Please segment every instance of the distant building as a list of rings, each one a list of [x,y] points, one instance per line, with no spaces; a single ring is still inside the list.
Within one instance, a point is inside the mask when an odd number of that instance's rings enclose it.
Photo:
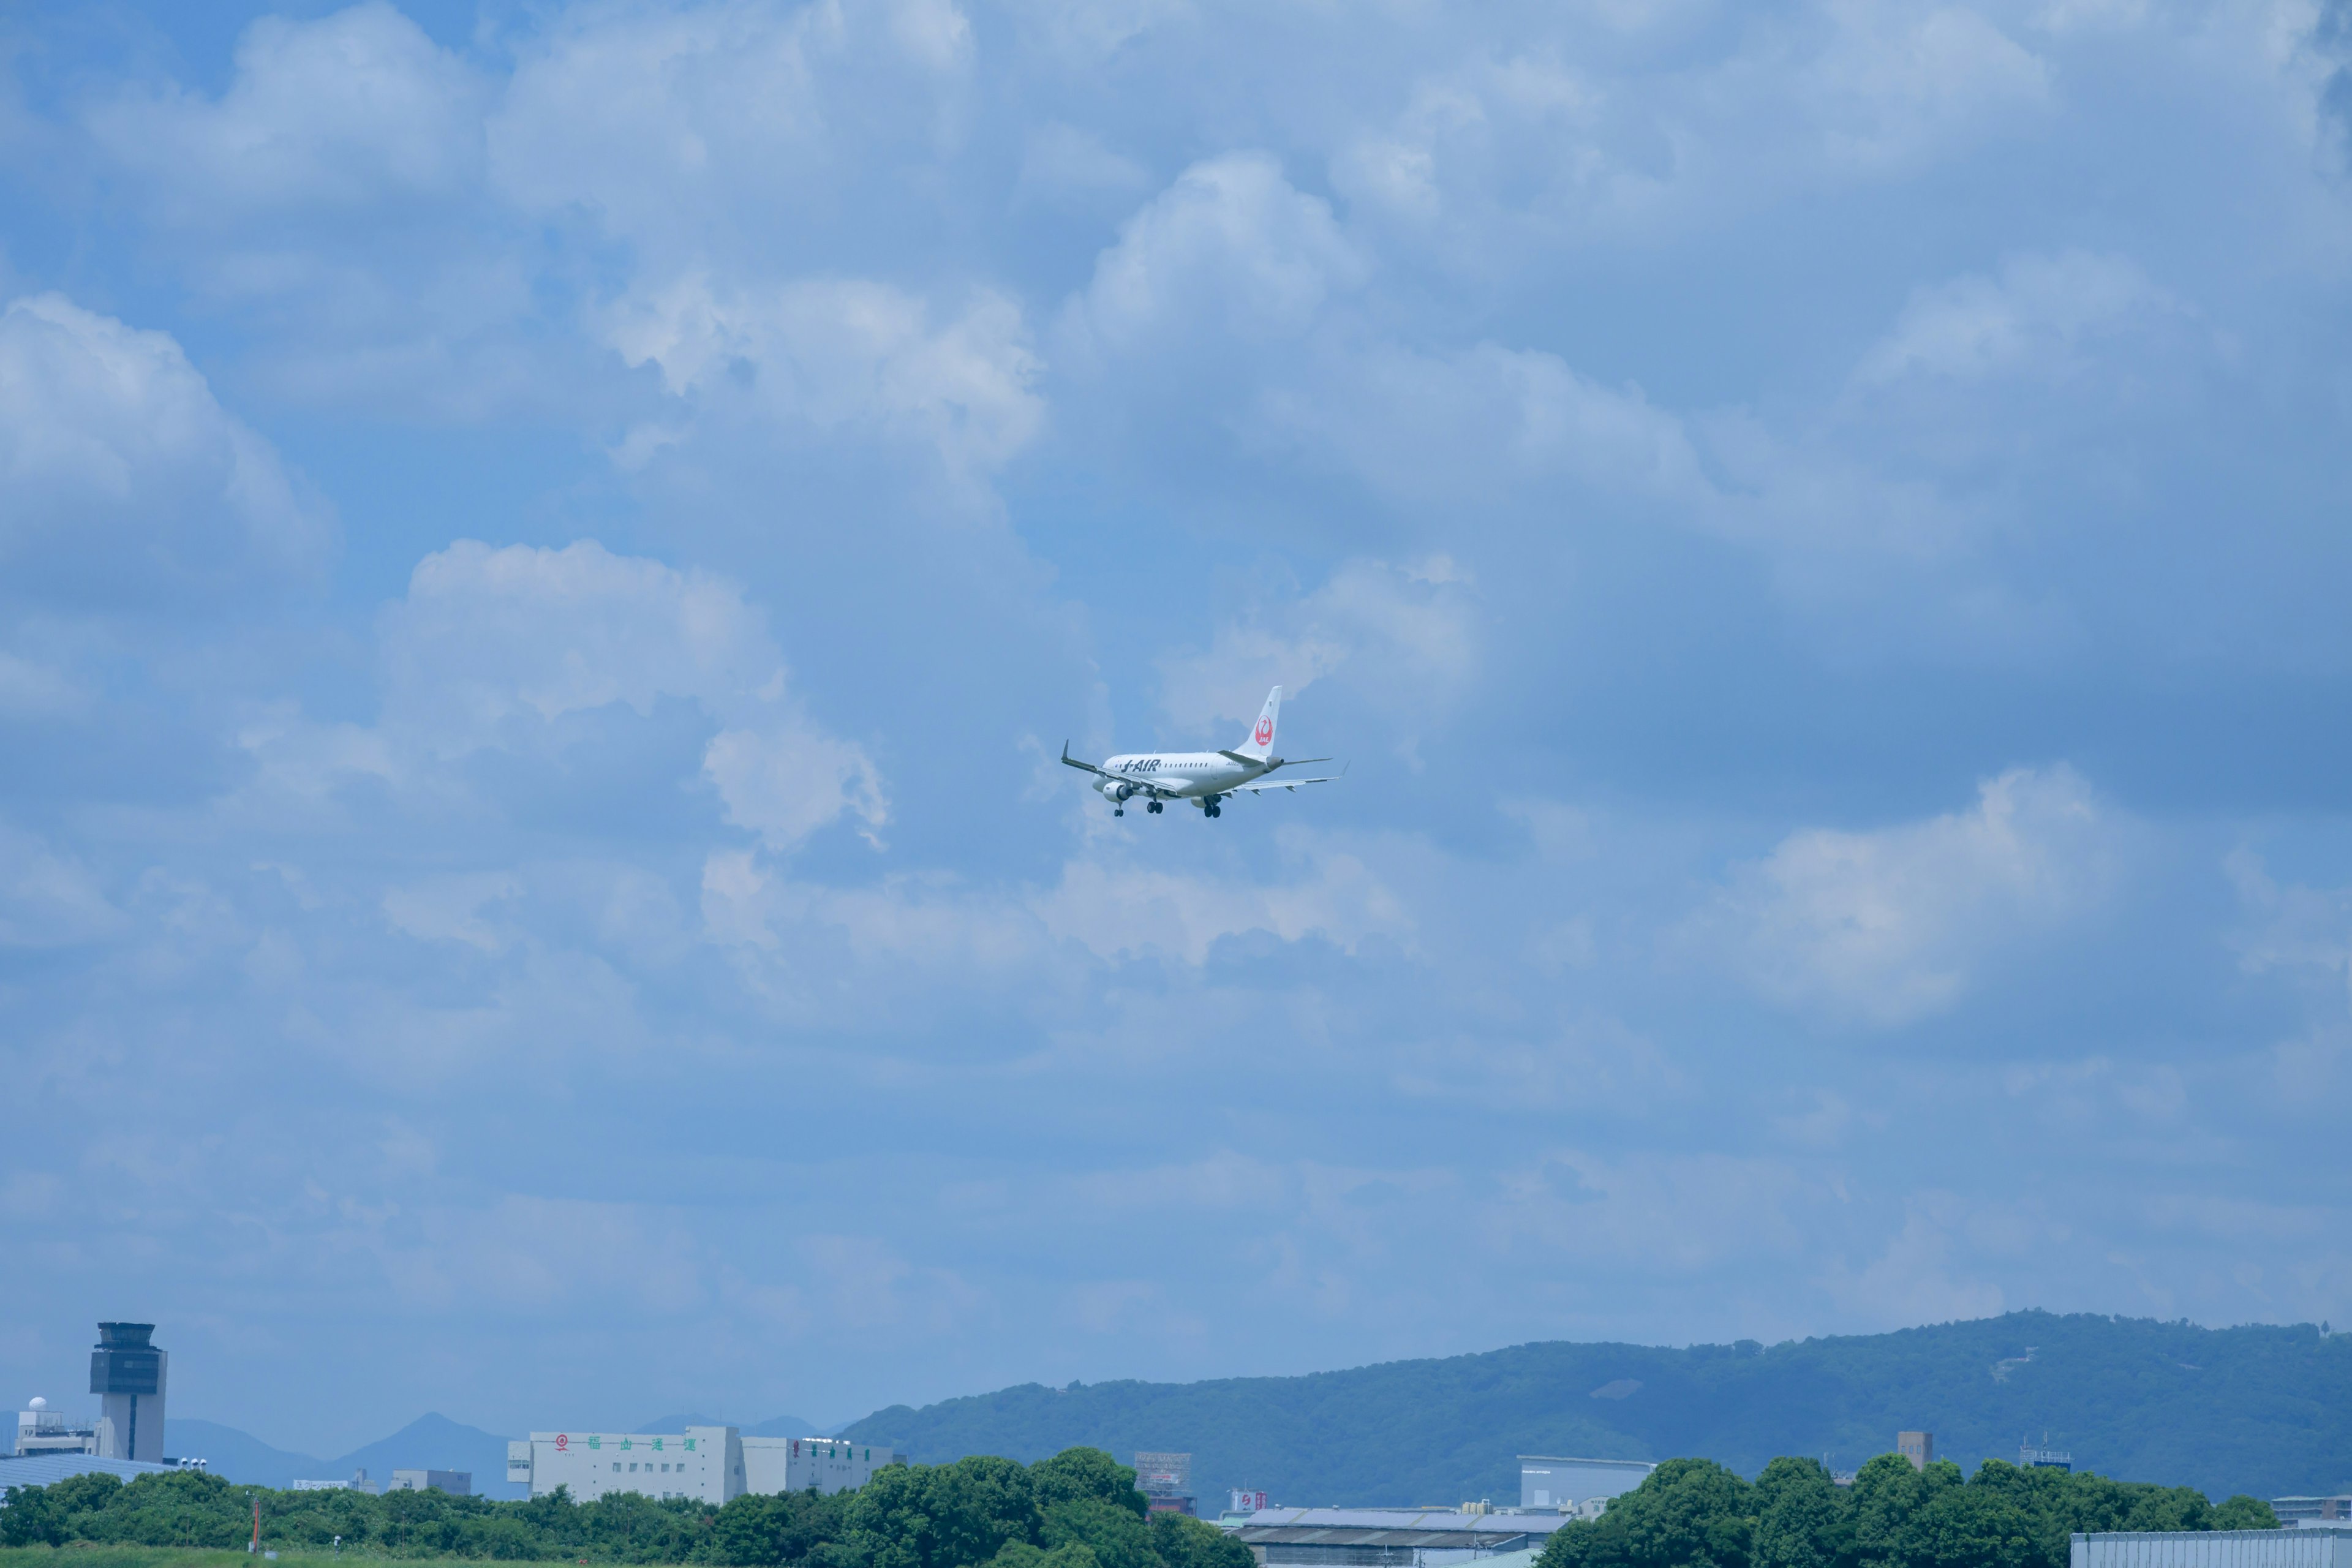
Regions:
[[[169,1473],[177,1468],[200,1468],[203,1461],[184,1461],[172,1465],[113,1459],[84,1452],[57,1451],[11,1457],[0,1456],[0,1505],[4,1505],[5,1489],[13,1487],[45,1487],[80,1474],[100,1472],[110,1474],[126,1482],[142,1475]]]
[[[507,1479],[541,1498],[564,1486],[577,1501],[629,1491],[655,1498],[690,1498],[719,1505],[746,1492],[778,1493],[814,1489],[825,1494],[856,1489],[879,1469],[904,1461],[904,1456],[885,1447],[815,1437],[744,1437],[734,1426],[690,1426],[678,1434],[541,1433],[509,1443]]]
[[[1912,1464],[1916,1469],[1922,1470],[1933,1460],[1933,1434],[1926,1431],[1902,1431],[1897,1434],[1896,1452]]]
[[[746,1490],[759,1494],[815,1489],[827,1495],[859,1489],[877,1470],[905,1460],[905,1456],[886,1447],[812,1436],[795,1438],[742,1437]]]
[[[1139,1452],[1134,1456],[1138,1489],[1145,1494],[1150,1514],[1178,1513],[1192,1517],[1197,1511],[1191,1479],[1191,1453]]]
[[[340,1489],[355,1491],[373,1495],[380,1494],[383,1489],[377,1483],[370,1479],[366,1468],[357,1468],[352,1478],[346,1480],[319,1479],[295,1479],[290,1482],[289,1489],[302,1491],[331,1490]]]
[[[2283,1529],[2271,1531],[2074,1533],[2070,1541],[2070,1568],[2352,1568],[2352,1531]]]
[[[2284,1524],[2291,1527],[2342,1524],[2352,1525],[2352,1496],[2292,1496],[2270,1500],[2273,1510]]]
[[[1467,1514],[1455,1510],[1276,1510],[1258,1511],[1234,1531],[1265,1568],[1436,1568],[1539,1548],[1565,1520],[1550,1510]]]
[[[2043,1446],[2022,1445],[2020,1451],[2019,1466],[2022,1468],[2050,1468],[2069,1473],[2072,1468],[2072,1457],[2070,1452]]]
[[[161,1463],[165,1424],[168,1354],[151,1343],[153,1323],[100,1322],[99,1342],[91,1352],[89,1393],[101,1396],[102,1405],[96,1429],[100,1457]]]
[[[62,1413],[50,1410],[46,1397],[35,1395],[18,1414],[14,1455],[20,1457],[40,1454],[99,1454],[96,1425],[70,1423]]]
[[[388,1491],[437,1489],[452,1496],[471,1495],[471,1472],[422,1468],[394,1468]]]
[[[1637,1488],[1656,1467],[1648,1461],[1519,1455],[1521,1490],[1519,1507],[1523,1510],[1553,1510],[1569,1513],[1578,1512],[1588,1503],[1600,1502]]]

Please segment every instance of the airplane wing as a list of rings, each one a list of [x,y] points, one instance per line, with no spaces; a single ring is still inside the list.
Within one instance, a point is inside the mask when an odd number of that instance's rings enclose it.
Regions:
[[[1218,793],[1224,794],[1250,793],[1255,794],[1274,790],[1293,791],[1304,785],[1337,781],[1339,774],[1315,777],[1288,779],[1268,778],[1223,788]]]
[[[1138,791],[1154,795],[1164,795],[1167,791],[1154,781],[1108,770],[1068,755],[1066,740],[1061,760],[1066,764],[1109,779],[1134,785]]]

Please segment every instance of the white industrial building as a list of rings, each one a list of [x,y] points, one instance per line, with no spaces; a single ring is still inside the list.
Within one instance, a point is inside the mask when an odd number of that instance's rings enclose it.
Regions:
[[[827,1494],[860,1488],[877,1470],[905,1460],[905,1456],[887,1447],[818,1437],[742,1437],[748,1491],[769,1493],[814,1489]]]
[[[394,1468],[388,1491],[438,1489],[451,1496],[471,1495],[471,1472],[425,1468]]]
[[[1657,1466],[1645,1461],[1520,1455],[1521,1510],[1552,1510],[1566,1514],[1596,1517],[1608,1500],[1637,1488]]]
[[[2352,1531],[2290,1528],[2266,1531],[2074,1533],[2070,1541],[2070,1568],[2352,1568]]]
[[[627,1491],[656,1499],[684,1498],[720,1505],[746,1492],[774,1493],[812,1489],[829,1493],[856,1488],[880,1468],[904,1458],[890,1448],[816,1437],[744,1437],[735,1426],[690,1426],[677,1434],[538,1432],[509,1446],[508,1481],[528,1487],[532,1497],[547,1496],[563,1486],[578,1502]]]

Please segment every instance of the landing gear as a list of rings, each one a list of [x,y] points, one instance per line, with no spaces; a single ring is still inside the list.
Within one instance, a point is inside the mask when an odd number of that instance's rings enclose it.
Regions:
[[[1205,798],[1203,804],[1204,816],[1211,818],[1221,816],[1221,807],[1218,797],[1212,795]]]
[[[1155,815],[1161,814],[1163,809],[1162,803],[1155,800],[1148,803],[1146,808],[1148,813]]]
[[[1124,814],[1124,807],[1114,807],[1114,817],[1123,817]]]

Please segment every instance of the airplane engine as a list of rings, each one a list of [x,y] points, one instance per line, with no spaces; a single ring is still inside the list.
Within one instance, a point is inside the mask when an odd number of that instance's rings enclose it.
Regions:
[[[1115,802],[1123,803],[1133,796],[1137,793],[1136,786],[1130,784],[1107,781],[1102,788],[1107,796]]]

